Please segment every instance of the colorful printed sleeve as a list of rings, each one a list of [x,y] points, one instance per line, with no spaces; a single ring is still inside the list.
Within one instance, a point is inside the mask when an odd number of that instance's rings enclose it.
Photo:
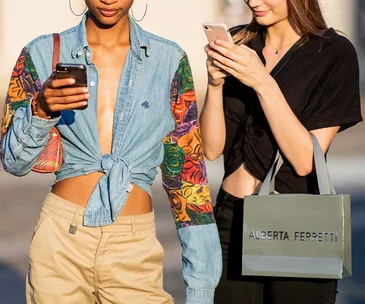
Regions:
[[[55,126],[58,120],[57,118],[49,120],[39,118],[32,115],[31,106],[31,102],[34,95],[41,90],[42,86],[28,48],[24,48],[21,53],[16,63],[12,73],[3,111],[2,116],[0,144],[1,159],[5,170],[12,174],[19,176],[25,175],[31,170],[42,150],[48,142],[49,134],[53,126]]]
[[[200,303],[198,304],[213,303],[214,291],[220,279],[222,263],[221,251],[217,229],[214,218],[203,153],[200,132],[198,124],[197,105],[192,75],[187,56],[183,54],[171,85],[171,101],[172,111],[176,124],[175,130],[164,139],[164,160],[161,168],[164,188],[168,195],[173,215],[176,223],[178,234],[183,250],[183,275],[187,288],[187,304]]]

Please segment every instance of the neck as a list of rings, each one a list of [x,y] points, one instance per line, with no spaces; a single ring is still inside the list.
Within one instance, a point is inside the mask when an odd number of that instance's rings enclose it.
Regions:
[[[290,24],[288,20],[286,19],[275,24],[267,27],[267,36],[271,44],[275,47],[279,48],[292,42],[294,43],[296,41],[301,37],[293,28]]]
[[[129,19],[127,14],[120,19],[118,23],[112,26],[107,26],[103,25],[91,14],[89,14],[86,20],[87,40],[90,45],[102,45],[107,47],[111,47],[120,44],[130,44],[130,26]]]

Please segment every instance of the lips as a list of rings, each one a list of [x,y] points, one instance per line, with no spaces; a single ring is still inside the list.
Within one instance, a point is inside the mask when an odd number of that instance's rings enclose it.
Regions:
[[[255,16],[258,17],[262,17],[269,11],[254,11]]]
[[[111,17],[115,16],[118,12],[118,10],[117,9],[113,9],[99,8],[100,13],[105,17]]]

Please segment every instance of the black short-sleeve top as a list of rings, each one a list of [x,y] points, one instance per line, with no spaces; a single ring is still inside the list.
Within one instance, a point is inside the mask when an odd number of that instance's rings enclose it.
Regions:
[[[350,41],[329,28],[322,36],[314,36],[308,39],[302,39],[292,47],[271,72],[292,110],[299,120],[309,131],[334,126],[340,126],[340,132],[362,121],[360,105],[359,80],[359,69],[356,51]],[[231,76],[227,78],[223,88],[223,96],[226,130],[226,142],[224,150],[224,157],[225,177],[229,176],[244,163],[251,174],[262,181],[265,177],[274,159],[278,146],[269,126],[255,91]],[[318,193],[315,172],[305,177],[298,176],[289,162],[286,159],[276,178],[276,190],[280,193]],[[264,33],[258,35],[246,45],[255,50],[265,65],[265,59],[262,52],[265,45],[264,38]],[[235,27],[232,32],[239,31],[243,27]]]

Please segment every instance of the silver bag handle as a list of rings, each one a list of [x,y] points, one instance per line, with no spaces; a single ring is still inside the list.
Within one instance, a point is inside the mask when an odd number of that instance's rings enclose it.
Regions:
[[[322,150],[320,145],[316,137],[311,133],[309,133],[313,144],[314,152],[314,162],[315,168],[317,175],[317,179],[319,190],[320,195],[328,194],[336,194],[332,184],[328,170],[327,164]],[[275,184],[275,178],[283,163],[283,158],[278,150],[274,162],[265,178],[258,195],[265,195],[274,194]]]

